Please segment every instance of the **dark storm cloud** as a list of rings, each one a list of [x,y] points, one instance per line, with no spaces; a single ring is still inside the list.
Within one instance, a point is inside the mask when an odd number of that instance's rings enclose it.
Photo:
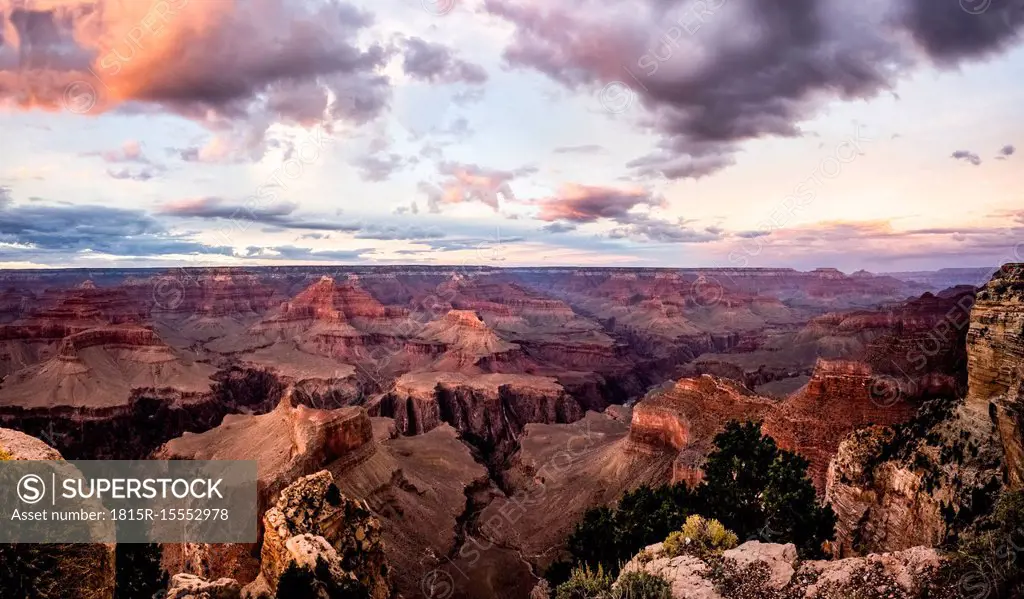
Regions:
[[[1016,41],[1024,21],[1024,4],[1017,0],[963,0],[953,1],[939,0],[903,0],[903,25],[934,60],[940,63],[956,64],[965,58],[978,58],[1004,50]]]
[[[589,0],[583,10],[572,0],[537,3],[524,0],[484,0],[487,11],[512,23],[516,29],[503,55],[510,66],[535,69],[567,87],[598,92],[597,99],[613,112],[643,111],[643,120],[663,135],[656,151],[630,162],[641,174],[699,178],[732,165],[742,142],[765,137],[798,137],[804,133],[798,124],[817,115],[828,101],[868,98],[893,89],[899,80],[928,59],[947,67],[998,52],[1017,39],[1022,24],[1018,4],[995,0],[984,15],[968,14],[957,0],[901,0],[895,3],[836,0],[710,0],[699,2],[679,0]]]
[[[982,161],[978,154],[965,150],[957,150],[950,155],[953,159],[966,161],[975,166],[981,165]]]
[[[142,211],[130,210],[91,205],[55,206],[33,204],[29,205],[9,205],[0,200],[0,241],[27,246],[35,250],[73,252],[88,251],[123,256],[145,256],[167,254],[212,254],[231,255],[231,248],[205,245],[171,233],[160,223]]]
[[[481,84],[487,81],[487,73],[483,68],[456,57],[453,50],[441,44],[427,41],[417,37],[413,37],[403,40],[403,68],[406,74],[413,78],[429,82]]]

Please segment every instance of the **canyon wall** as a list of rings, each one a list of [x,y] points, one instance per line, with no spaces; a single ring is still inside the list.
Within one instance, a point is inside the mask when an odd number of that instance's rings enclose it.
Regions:
[[[845,438],[828,470],[826,497],[838,516],[836,551],[841,555],[902,549],[921,544],[937,545],[991,508],[991,502],[1002,487],[1004,476],[1010,488],[1020,488],[1022,477],[1021,379],[1024,350],[1021,337],[1024,326],[1024,285],[1021,278],[1021,265],[1006,264],[978,294],[967,322],[951,317],[935,327],[965,334],[967,376],[966,399],[950,393],[925,404],[908,423],[859,431]]]
[[[968,403],[989,411],[997,427],[1004,452],[1009,483],[1012,488],[1024,488],[1024,263],[1004,265],[980,292],[971,317],[971,326],[968,334],[969,378]]]

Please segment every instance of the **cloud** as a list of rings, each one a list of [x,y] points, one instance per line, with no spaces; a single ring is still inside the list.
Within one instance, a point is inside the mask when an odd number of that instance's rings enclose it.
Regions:
[[[115,179],[124,180],[147,181],[156,176],[157,169],[148,167],[139,169],[132,169],[125,167],[117,169],[111,167],[106,171],[109,176]]]
[[[603,146],[595,144],[586,144],[588,145],[566,146],[558,147],[554,149],[554,153],[561,154],[593,154],[603,152],[604,150]]]
[[[363,248],[351,250],[323,250],[319,251],[308,248],[303,248],[289,245],[268,247],[250,246],[246,248],[246,257],[270,260],[315,261],[362,261],[364,253],[373,252],[372,248]]]
[[[352,160],[352,164],[358,169],[363,180],[375,182],[383,181],[388,179],[396,172],[405,166],[409,162],[400,155],[393,153],[386,154],[369,154],[360,156]]]
[[[151,161],[145,156],[140,142],[133,140],[128,140],[123,143],[121,147],[116,149],[103,151],[91,152],[84,154],[86,156],[100,156],[105,162],[114,164],[125,163],[151,164]]]
[[[977,264],[994,264],[1020,259],[1020,240],[1024,232],[1024,221],[1015,225],[990,227],[979,226],[951,227],[938,227],[898,230],[887,220],[872,221],[840,221],[822,222],[774,230],[770,235],[759,238],[744,239],[729,248],[729,265],[742,267],[758,265],[807,263],[803,256],[813,256],[819,265],[855,258],[858,263],[871,262],[890,265],[897,260],[925,260],[956,261],[962,265],[969,258]]]
[[[1000,149],[999,154],[1003,157],[1007,157],[1011,156],[1015,153],[1016,149],[1014,145],[1010,145],[1008,144]]]
[[[413,201],[407,206],[403,205],[396,208],[393,213],[397,215],[402,215],[410,213],[414,215],[419,214],[419,208],[417,202]]]
[[[297,217],[293,215],[299,205],[293,203],[281,202],[252,206],[230,202],[218,197],[206,197],[178,201],[164,204],[159,211],[159,215],[183,218],[197,218],[235,221],[243,224],[239,228],[244,229],[246,223],[255,222],[285,229],[348,233],[357,239],[392,240],[418,240],[443,238],[446,234],[438,230],[419,227],[403,227],[385,224],[354,222],[333,222],[327,218]],[[303,234],[299,239],[325,239],[328,235],[321,233]]]
[[[571,223],[559,222],[553,222],[541,228],[543,230],[549,233],[555,234],[573,231],[577,229],[577,225]]]
[[[360,223],[338,222],[323,218],[293,216],[299,205],[292,202],[274,202],[254,201],[250,203],[239,203],[231,202],[219,197],[205,197],[175,201],[164,204],[158,211],[160,215],[182,218],[197,218],[232,221],[244,229],[247,223],[254,222],[284,229],[345,232],[357,232],[363,227]]]
[[[167,169],[164,166],[156,163],[146,156],[140,143],[135,140],[127,140],[118,148],[112,150],[96,151],[84,153],[83,156],[97,156],[107,163],[113,165],[121,165],[108,167],[105,171],[109,177],[120,180],[148,181]]]
[[[720,240],[723,236],[720,232],[716,233],[707,229],[700,231],[686,226],[686,221],[680,218],[672,222],[642,215],[632,218],[628,225],[613,228],[608,235],[615,240],[624,238],[641,241],[650,241],[664,243],[706,243]]]
[[[515,196],[510,184],[514,179],[537,172],[536,167],[526,166],[510,171],[485,168],[475,164],[446,161],[439,164],[438,171],[443,178],[438,184],[421,182],[418,187],[426,196],[430,212],[440,212],[442,205],[470,202],[479,202],[498,210],[500,196],[506,201],[515,201]]]
[[[179,217],[236,219],[260,222],[273,222],[279,224],[281,219],[293,213],[297,208],[299,204],[288,202],[282,202],[249,206],[240,204],[233,204],[220,197],[203,197],[175,201],[164,204],[160,210],[160,214]]]
[[[478,85],[487,82],[487,73],[482,67],[457,58],[452,50],[444,45],[427,41],[417,37],[412,37],[403,40],[403,68],[406,74],[415,79],[436,83],[462,83]]]
[[[560,189],[556,195],[536,201],[539,208],[538,219],[545,221],[566,221],[576,223],[588,223],[603,219],[610,219],[620,222],[630,221],[630,210],[642,204],[651,207],[664,205],[664,200],[653,196],[648,190],[641,188],[616,188],[571,184],[567,184]]]
[[[982,161],[978,154],[965,150],[957,150],[952,153],[951,157],[958,160],[962,160],[970,163],[975,166],[981,165]]]
[[[437,239],[445,237],[444,233],[435,229],[426,229],[418,227],[408,227],[408,228],[389,225],[384,226],[371,224],[366,226],[354,236],[359,239],[394,240],[414,240]]]
[[[768,137],[800,137],[800,123],[815,117],[830,101],[861,99],[892,91],[900,80],[928,63],[948,67],[1001,52],[1017,39],[1024,17],[1010,2],[995,2],[984,14],[968,15],[957,1],[912,0],[855,2],[840,0],[712,0],[704,3],[685,0],[592,0],[583,11],[574,0],[484,0],[485,10],[511,24],[514,28],[502,55],[510,67],[536,70],[569,89],[595,94],[613,112],[631,111],[662,136],[655,151],[629,163],[642,174],[679,178],[707,176],[733,164],[744,141]]]
[[[66,253],[91,252],[121,256],[148,256],[170,254],[209,254],[232,255],[231,247],[211,246],[190,240],[187,236],[173,234],[152,217],[141,211],[90,205],[14,205],[9,196],[0,195],[0,242],[16,245],[27,251],[58,251]]]
[[[381,43],[359,43],[373,22],[371,15],[339,0],[262,0],[256,3],[162,0],[155,2],[127,2],[119,0],[0,0],[0,22],[8,23],[0,50],[0,103],[22,108],[62,109],[93,115],[116,109],[137,111],[167,111],[194,119],[215,132],[220,144],[257,152],[271,122],[305,126],[338,120],[361,124],[380,114],[390,99],[390,82],[380,72],[390,55]]]

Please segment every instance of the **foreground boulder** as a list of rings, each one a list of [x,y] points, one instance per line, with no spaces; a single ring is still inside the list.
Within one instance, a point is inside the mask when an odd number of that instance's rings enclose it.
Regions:
[[[383,599],[391,595],[389,572],[380,535],[380,524],[371,514],[365,502],[351,500],[341,494],[328,471],[323,471],[299,479],[283,491],[275,507],[267,511],[264,517],[265,533],[261,554],[261,578],[271,590],[276,591],[284,575],[294,569],[309,571],[313,576],[320,577],[326,572],[340,589],[353,581],[367,590],[373,599]],[[339,576],[350,580],[338,580]]]
[[[639,571],[659,576],[670,584],[672,599],[722,599],[726,597],[779,597],[813,599],[846,599],[869,587],[878,593],[871,596],[905,599],[924,596],[923,590],[930,587],[933,574],[940,565],[940,558],[934,549],[918,547],[898,552],[832,561],[820,560],[798,561],[795,546],[749,541],[716,557],[700,558],[692,555],[668,556],[662,543],[649,546],[630,561],[622,570],[619,580],[627,573]]]
[[[372,517],[365,502],[350,499],[341,494],[328,471],[319,472],[300,478],[282,491],[276,505],[266,512],[263,519],[265,529],[258,577],[242,589],[236,580],[224,578],[211,582],[192,575],[180,574],[173,577],[168,592],[169,599],[273,599],[277,597],[292,597],[304,599],[328,599],[344,596],[389,599],[393,594],[389,565],[385,557],[379,522]]]
[[[64,599],[70,597],[77,599],[110,599],[114,596],[115,578],[115,549],[113,544],[0,544],[0,598]],[[13,430],[0,428],[0,460],[62,460],[61,454],[38,439]]]
[[[172,578],[167,595],[167,599],[239,599],[241,592],[241,588],[238,582],[232,579],[224,578],[210,582],[189,574],[178,574]]]

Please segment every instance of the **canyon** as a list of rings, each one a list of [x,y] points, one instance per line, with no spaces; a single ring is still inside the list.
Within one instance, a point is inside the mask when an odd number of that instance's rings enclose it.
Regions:
[[[701,481],[701,465],[717,432],[731,419],[762,421],[763,432],[810,461],[809,476],[838,514],[838,555],[935,545],[944,536],[943,506],[968,507],[969,490],[987,485],[1003,455],[1011,486],[1024,486],[1021,270],[1010,265],[978,291],[977,271],[880,275],[832,270],[413,267],[354,267],[0,272],[0,421],[0,426],[37,436],[69,459],[257,459],[260,514],[272,509],[296,480],[324,470],[343,495],[362,503],[378,524],[391,582],[406,596],[434,596],[423,581],[451,580],[450,597],[526,597],[547,567],[562,557],[564,540],[587,508],[609,504],[637,485]],[[280,573],[266,568],[287,545],[263,523],[256,546],[164,545],[163,565],[175,574],[261,586]],[[957,471],[932,476],[887,454],[897,428],[918,419],[923,405],[964,399],[918,427],[953,443],[969,430]]]

